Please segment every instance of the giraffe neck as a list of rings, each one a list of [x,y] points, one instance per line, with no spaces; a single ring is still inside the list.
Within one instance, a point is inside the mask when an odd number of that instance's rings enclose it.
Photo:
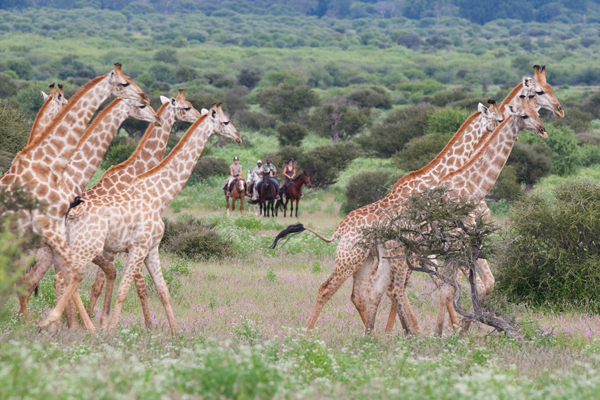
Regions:
[[[108,148],[113,137],[121,124],[129,115],[130,107],[121,99],[116,99],[107,106],[94,120],[82,137],[60,181],[60,187],[67,199],[72,199],[82,193],[99,166]]]
[[[395,202],[403,198],[409,193],[413,191],[421,191],[428,187],[434,186],[446,175],[458,169],[465,164],[474,153],[474,149],[486,131],[485,118],[478,112],[472,115],[461,127],[445,147],[431,163],[417,171],[413,172],[402,178],[398,181],[390,193],[384,198],[386,202]]]
[[[209,138],[214,132],[214,126],[210,119],[203,115],[190,127],[180,141],[165,159],[156,167],[136,178],[131,185],[144,190],[150,197],[154,206],[161,212],[166,208],[183,187],[187,181],[203,150]]]
[[[485,197],[489,192],[495,183],[507,160],[521,128],[519,127],[517,118],[510,116],[490,135],[488,140],[469,162],[457,171],[444,178],[441,184],[445,184],[449,187],[456,190],[458,195],[463,196],[475,196],[479,198]]]
[[[76,93],[66,106],[57,114],[53,122],[45,128],[41,134],[35,139],[21,152],[20,157],[26,157],[32,163],[33,168],[48,169],[52,172],[54,179],[58,180],[64,171],[84,132],[87,125],[94,113],[105,99],[109,97],[111,91],[105,75],[92,80]]]
[[[517,106],[519,105],[519,96],[522,92],[523,87],[523,83],[521,82],[514,88],[512,90],[506,98],[504,99],[499,107],[501,113],[507,118],[510,114],[507,113],[506,108],[508,105]]]
[[[34,139],[38,137],[41,132],[45,129],[60,110],[58,105],[51,95],[44,103],[40,109],[33,124],[27,144],[30,144]]]
[[[133,154],[125,161],[119,165],[110,167],[103,175],[97,184],[92,188],[86,191],[83,197],[90,198],[118,192],[122,190],[129,185],[134,178],[152,169],[147,167],[143,157],[148,157],[153,151],[156,156],[153,161],[152,165],[155,166],[159,164],[163,157],[171,128],[175,121],[175,113],[173,109],[165,104],[159,108],[156,114],[162,117],[162,126],[159,128],[151,124],[147,129],[144,135]],[[154,149],[142,150],[149,146],[163,147],[161,149]]]

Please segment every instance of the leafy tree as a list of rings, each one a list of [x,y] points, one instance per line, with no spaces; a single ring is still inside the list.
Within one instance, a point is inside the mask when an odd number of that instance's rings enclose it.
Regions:
[[[295,123],[289,123],[281,125],[277,129],[277,134],[279,141],[282,146],[300,146],[302,141],[307,134],[306,129],[300,125]]]
[[[469,111],[464,109],[444,108],[445,109],[438,110],[432,113],[428,120],[427,133],[456,133],[460,127],[469,117],[472,113]]]
[[[287,84],[282,84],[277,87],[265,89],[256,96],[256,99],[261,106],[270,113],[279,117],[286,123],[298,118],[300,114],[308,108],[318,104],[318,97],[312,88],[305,86],[298,86]]]
[[[235,86],[235,81],[231,78],[220,72],[208,72],[203,75],[209,82],[212,85],[218,88],[231,88]]]
[[[247,109],[246,96],[249,90],[244,86],[238,86],[238,87],[226,90],[224,93],[224,99],[223,106],[226,113],[230,118]]]
[[[153,59],[160,62],[176,64],[178,62],[176,50],[167,48],[165,49],[158,50],[153,54]]]
[[[333,99],[330,103],[326,104],[315,110],[311,117],[311,126],[320,134],[331,137],[334,143],[340,139],[349,139],[371,124],[370,110],[366,109],[359,110],[345,104],[344,99],[337,99]]]
[[[131,156],[137,147],[138,141],[129,137],[115,136],[112,141],[109,147],[101,164],[101,168],[106,169],[114,165],[117,165],[126,160]]]
[[[15,95],[17,90],[15,83],[11,78],[11,77],[5,74],[0,73],[0,98],[6,99]]]
[[[425,166],[433,160],[447,144],[452,137],[451,134],[432,133],[424,136],[411,139],[402,150],[394,155],[393,161],[396,166],[406,171],[415,171]]]
[[[358,88],[351,92],[347,97],[350,102],[357,105],[360,108],[373,108],[390,109],[392,106],[392,102],[390,97],[386,90],[379,87],[374,86],[367,88]]]
[[[389,191],[397,180],[399,178],[387,170],[380,170],[376,171],[368,171],[362,172],[352,177],[348,183],[344,191],[345,200],[341,207],[340,211],[346,214],[354,210],[382,199]]]
[[[187,82],[198,78],[199,77],[198,73],[194,68],[187,66],[183,66],[179,68],[175,71],[175,76],[179,82]]]
[[[5,102],[0,102],[0,171],[7,171],[16,153],[22,150],[26,145],[28,140],[31,127],[27,120],[26,115],[21,111]]]
[[[298,162],[302,169],[308,171],[310,175],[312,184],[318,187],[327,187],[335,183],[341,170],[345,169],[349,165],[351,161],[360,156],[360,154],[357,148],[351,143],[337,143],[330,146],[325,146],[317,147],[302,154]]]
[[[261,79],[261,75],[259,71],[247,69],[242,69],[237,76],[238,84],[242,86],[246,86],[250,91],[259,83]]]
[[[33,69],[29,61],[22,59],[8,60],[5,65],[11,70],[15,72],[20,79],[27,80],[31,79],[33,73]]]
[[[149,68],[149,72],[154,76],[155,81],[171,83],[176,83],[175,70],[173,66],[161,62],[153,65]]]
[[[229,163],[225,160],[221,158],[209,156],[202,156],[198,161],[192,172],[192,176],[196,177],[200,179],[205,180],[211,176],[229,175]]]
[[[517,174],[513,165],[506,165],[501,172],[497,180],[490,193],[495,199],[503,199],[509,202],[513,202],[519,199],[522,193],[521,187],[517,181]]]
[[[548,175],[552,169],[552,149],[545,143],[524,144],[519,142],[516,142],[506,163],[514,168],[517,177],[517,181],[526,185],[525,192],[529,192],[537,181],[544,176]]]

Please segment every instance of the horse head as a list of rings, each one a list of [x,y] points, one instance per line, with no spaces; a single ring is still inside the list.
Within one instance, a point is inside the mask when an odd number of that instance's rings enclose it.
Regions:
[[[312,186],[311,180],[310,179],[309,172],[307,171],[303,171],[304,179],[304,183],[305,183],[307,187],[311,188]]]
[[[245,187],[245,181],[243,178],[239,177],[238,176],[237,182],[238,192],[241,193],[245,193],[246,188]]]

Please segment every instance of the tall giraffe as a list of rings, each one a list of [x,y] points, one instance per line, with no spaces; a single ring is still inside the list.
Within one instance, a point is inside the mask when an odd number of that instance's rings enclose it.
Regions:
[[[158,249],[165,228],[160,215],[172,200],[183,187],[190,175],[210,135],[215,134],[234,139],[237,143],[241,143],[241,138],[218,104],[212,106],[209,113],[203,115],[191,126],[180,141],[171,152],[158,166],[135,178],[127,188],[116,194],[108,194],[85,200],[70,210],[67,216],[67,231],[69,243],[75,253],[82,255],[81,262],[84,265],[102,252],[111,253],[128,252],[128,259],[117,295],[117,302],[111,315],[109,329],[117,325],[122,307],[134,276],[140,273],[142,264],[144,262],[154,282],[168,319],[173,336],[177,331],[169,291],[162,275]]]
[[[30,144],[44,129],[67,103],[67,99],[64,95],[64,90],[63,85],[59,84],[59,91],[56,91],[54,82],[49,86],[50,90],[50,94],[48,96],[45,92],[41,91],[41,93],[44,99],[44,103],[38,112],[31,131],[27,144]]]
[[[97,116],[81,138],[61,178],[59,185],[63,197],[70,201],[82,193],[99,166],[114,135],[125,119],[132,118],[150,122],[156,125],[161,126],[160,118],[151,107],[128,99],[117,98],[104,109]],[[25,293],[19,293],[20,308],[19,312],[28,321],[28,312],[27,305],[30,295],[53,263],[55,256],[50,246],[44,244],[38,252],[36,265],[23,277],[26,287]],[[61,263],[56,263],[58,273],[60,269]],[[70,325],[73,319],[68,317]],[[58,298],[60,293],[56,293]]]
[[[533,96],[527,97],[523,94],[520,98],[520,104],[517,108],[511,105],[507,106],[505,111],[511,114],[489,137],[486,142],[469,161],[457,170],[447,175],[439,182],[437,186],[445,186],[452,190],[456,196],[480,201],[480,211],[484,212],[489,211],[482,201],[495,183],[508,158],[520,131],[526,129],[536,133],[542,138],[547,138],[547,133],[539,118]],[[406,263],[390,263],[387,267],[375,272],[375,283],[371,289],[371,293],[366,330],[371,332],[374,328],[376,311],[383,294],[389,288],[390,280],[394,287],[391,291],[391,298],[398,310],[398,314],[402,320],[403,303],[406,296],[406,282],[410,271]],[[455,290],[451,289],[445,293],[445,298],[441,297],[439,312],[445,313],[449,296],[453,296]],[[407,330],[410,334],[419,331],[417,321],[404,316],[409,326]],[[389,255],[402,255],[402,250],[385,251]],[[387,264],[385,258],[379,266]]]
[[[30,229],[41,235],[43,239],[66,263],[67,272],[71,275],[71,281],[64,294],[58,301],[46,320],[39,323],[42,328],[58,320],[67,302],[72,297],[86,327],[90,332],[94,332],[94,328],[85,310],[77,289],[77,285],[81,279],[82,266],[78,264],[79,257],[70,250],[65,239],[64,217],[69,207],[69,199],[64,198],[59,187],[59,181],[91,117],[103,101],[111,95],[130,99],[149,104],[148,98],[137,85],[122,73],[121,66],[117,63],[112,71],[106,75],[93,79],[80,89],[69,102],[56,116],[50,125],[17,155],[17,160],[0,180],[0,185],[11,188],[15,185],[25,185],[39,201],[46,205],[30,212],[20,214],[19,219],[22,229]]]
[[[362,241],[362,229],[371,227],[379,220],[381,210],[402,200],[413,189],[402,191],[403,186],[419,177],[421,173],[429,173],[441,160],[437,158],[442,156],[454,139],[454,137],[443,151],[427,166],[421,170],[409,173],[398,181],[388,196],[378,202],[363,207],[350,213],[338,226],[329,239],[325,238],[313,231],[301,225],[292,226],[282,232],[277,236],[273,245],[275,246],[278,240],[293,232],[300,232],[306,229],[328,243],[338,238],[339,242],[336,252],[336,259],[333,272],[319,289],[315,306],[307,323],[307,333],[313,328],[322,308],[331,297],[352,274],[354,278],[353,290],[351,298],[365,325],[367,319],[366,302],[369,284],[369,267],[373,261],[373,254],[364,251],[358,244]],[[536,105],[550,108],[557,115],[564,115],[562,107],[554,95],[550,85],[545,82],[545,74],[533,80],[526,78],[509,94],[500,108],[504,109],[508,104],[517,103],[519,93],[525,88],[528,92],[533,91],[535,96]],[[398,313],[405,331],[409,325],[409,321],[415,322],[416,318],[406,296],[405,300],[407,314]],[[393,302],[385,332],[391,332],[395,320],[396,310]],[[486,134],[479,136],[479,144],[485,143]],[[535,66],[534,70],[537,77],[540,67]],[[445,175],[437,175],[435,181],[440,179]],[[470,147],[477,150],[477,142]],[[454,164],[455,170],[462,165]],[[462,157],[463,163],[469,158]],[[539,88],[535,86],[536,82],[540,84]]]

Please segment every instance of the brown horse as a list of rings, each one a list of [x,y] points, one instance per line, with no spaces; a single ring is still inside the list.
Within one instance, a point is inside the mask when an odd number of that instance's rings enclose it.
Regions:
[[[295,217],[298,218],[298,213],[299,201],[302,195],[302,191],[301,190],[303,185],[306,184],[308,188],[312,187],[308,171],[304,171],[303,173],[299,175],[290,182],[287,187],[287,192],[283,206],[284,214],[284,218],[286,215],[287,205],[291,200],[290,207],[290,216],[291,218],[294,210],[293,204],[296,200],[296,208]]]
[[[243,210],[244,200],[246,192],[246,184],[244,178],[238,177],[234,184],[234,185],[231,191],[232,206],[231,209],[232,213],[235,209],[235,204],[237,199],[241,200],[240,201],[240,213],[243,214]],[[227,203],[227,214],[229,217],[229,197],[227,197],[227,190],[224,190],[225,195]]]

